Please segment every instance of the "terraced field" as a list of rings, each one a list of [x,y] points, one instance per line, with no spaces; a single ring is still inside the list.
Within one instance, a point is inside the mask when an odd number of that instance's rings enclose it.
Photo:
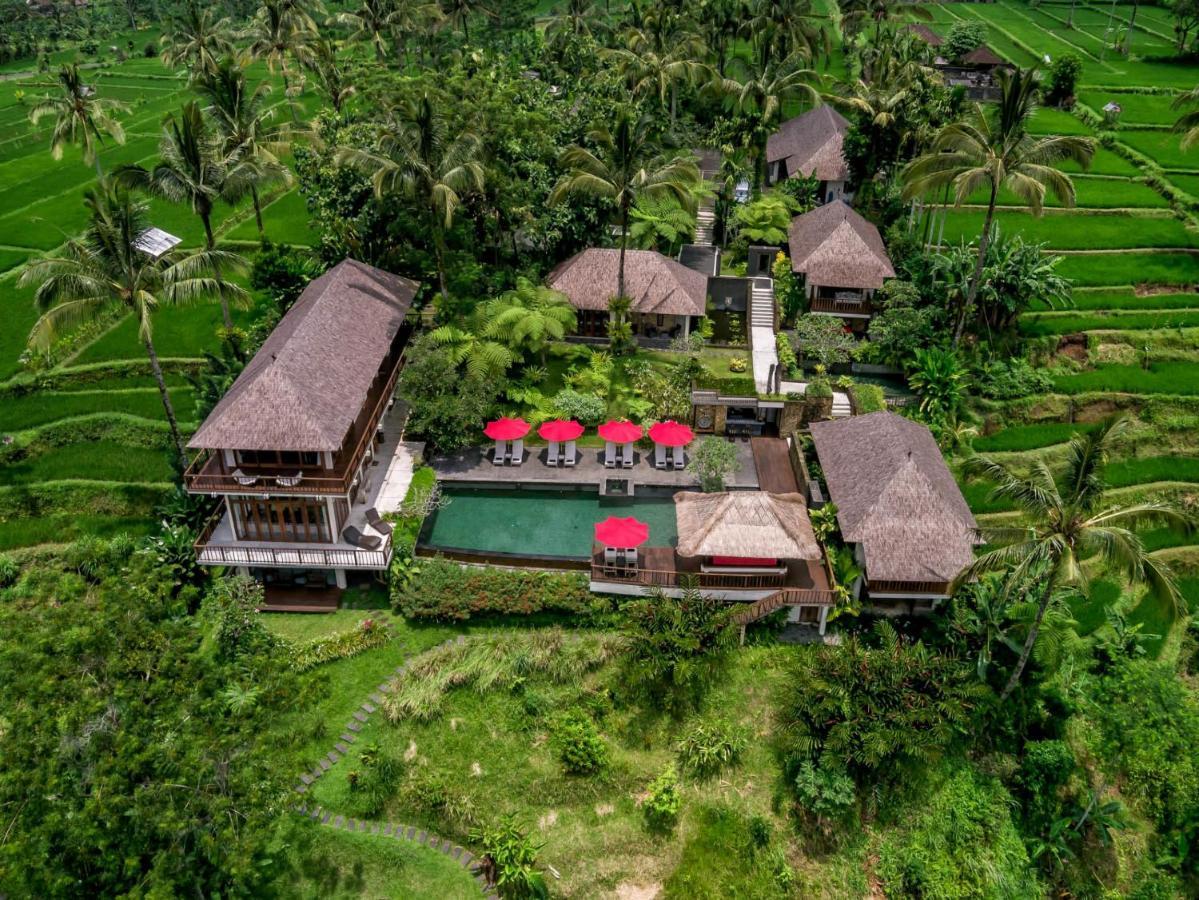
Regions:
[[[153,529],[153,508],[175,477],[159,394],[144,366],[145,355],[132,319],[118,319],[56,350],[33,383],[24,360],[27,335],[37,316],[31,288],[18,285],[23,266],[35,256],[51,253],[86,224],[82,194],[94,181],[95,171],[70,147],[57,162],[48,154],[50,120],[32,126],[27,115],[33,99],[56,88],[46,75],[30,74],[0,81],[0,318],[0,433],[10,440],[0,452],[0,550],[68,541],[85,534],[146,533]],[[159,60],[138,58],[88,71],[99,94],[121,100],[130,107],[122,117],[127,139],[123,146],[108,141],[99,156],[105,171],[124,163],[152,164],[157,158],[162,118],[189,98],[183,75],[166,70]],[[161,309],[154,317],[155,344],[166,370],[173,406],[186,429],[194,427],[195,399],[183,373],[216,345],[221,310],[214,301],[193,306]],[[302,197],[290,193],[269,197],[265,218],[269,237],[298,244],[311,243]],[[181,237],[185,246],[198,246],[204,238],[201,224],[188,207],[155,200],[150,204],[153,224]],[[218,206],[214,221],[219,240],[237,239],[250,251],[259,239],[250,207],[245,203],[236,207]],[[138,47],[157,38],[145,31],[136,38]]]

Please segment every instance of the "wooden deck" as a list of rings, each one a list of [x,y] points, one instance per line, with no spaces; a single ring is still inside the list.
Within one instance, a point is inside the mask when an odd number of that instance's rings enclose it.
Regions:
[[[771,437],[753,437],[750,443],[759,484],[761,490],[770,493],[801,493],[791,465],[789,449],[785,439]]]
[[[258,610],[268,612],[330,613],[337,611],[343,591],[338,588],[325,587],[317,588],[298,586],[268,584],[264,586],[264,601]]]

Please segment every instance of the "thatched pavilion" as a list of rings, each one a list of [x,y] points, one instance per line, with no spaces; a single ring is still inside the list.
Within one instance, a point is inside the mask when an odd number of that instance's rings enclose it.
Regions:
[[[843,153],[843,142],[849,123],[842,115],[829,105],[820,105],[781,124],[778,131],[768,137],[766,152],[768,180],[773,183],[797,176],[816,178],[818,183],[817,202],[824,203],[845,197],[848,168]]]

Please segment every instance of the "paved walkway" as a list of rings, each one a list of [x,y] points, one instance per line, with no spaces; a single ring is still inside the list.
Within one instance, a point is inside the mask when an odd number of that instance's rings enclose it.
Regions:
[[[796,493],[800,492],[791,464],[789,447],[786,439],[770,437],[753,437],[750,441],[761,490],[772,493]]]

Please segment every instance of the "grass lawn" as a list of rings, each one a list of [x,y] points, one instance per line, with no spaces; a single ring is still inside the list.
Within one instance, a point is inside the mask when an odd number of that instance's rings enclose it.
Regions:
[[[1192,327],[1199,326],[1199,309],[1173,310],[1164,309],[1151,311],[1118,311],[1109,313],[1077,314],[1054,314],[1022,316],[1019,321],[1019,329],[1022,334],[1033,336],[1041,335],[1066,334],[1092,330],[1148,330],[1164,328]]]
[[[159,523],[150,517],[144,519],[125,517],[82,515],[58,515],[35,518],[21,518],[0,522],[0,551],[48,543],[65,543],[86,535],[92,535],[107,538],[123,533],[138,537],[152,534],[158,530]]]
[[[6,465],[0,465],[0,485],[27,484],[53,480],[80,478],[108,481],[151,482],[171,482],[174,478],[174,471],[167,453],[156,449],[128,446],[110,441],[98,441],[89,443],[73,444],[57,447],[39,455]]]
[[[770,809],[778,767],[766,740],[751,740],[739,767],[720,777],[702,781],[684,777],[682,818],[675,835],[657,836],[647,832],[636,798],[672,758],[679,726],[630,707],[607,708],[603,698],[620,676],[619,667],[611,663],[577,680],[554,681],[531,672],[519,690],[464,688],[448,692],[439,716],[424,722],[405,720],[393,726],[376,714],[364,728],[359,741],[378,744],[384,753],[406,758],[405,783],[386,808],[385,817],[431,828],[444,836],[460,839],[465,829],[458,809],[487,820],[511,812],[544,844],[539,858],[562,874],[553,884],[556,897],[611,896],[623,887],[678,884],[668,896],[759,897],[763,878],[751,861],[735,854],[737,865],[719,866],[719,891],[696,894],[684,888],[705,846],[732,850],[720,836],[725,829],[742,830],[749,815],[763,816],[775,834],[788,835],[791,827]],[[739,649],[707,704],[760,736],[770,732],[771,697],[785,680],[785,662],[796,648],[773,645]],[[547,734],[557,713],[581,704],[600,710],[598,727],[609,749],[610,763],[601,774],[589,777],[565,775]],[[337,767],[313,786],[313,799],[331,809],[344,809],[353,802],[344,770]],[[414,805],[407,800],[421,796],[421,784],[445,784],[455,798],[453,811]]]
[[[354,628],[365,619],[372,618],[378,619],[378,614],[362,610],[340,609],[332,613],[318,614],[275,613],[265,612],[260,614],[263,623],[279,636],[293,643],[298,643]]]
[[[305,198],[297,190],[285,194],[264,208],[263,213],[264,228],[267,236],[272,242],[308,246],[316,243],[317,236],[308,226],[308,214]],[[252,214],[226,235],[227,239],[241,241],[259,241],[259,235],[256,222]]]
[[[1128,252],[1122,253],[1067,256],[1058,266],[1058,273],[1072,280],[1076,286],[1110,286],[1148,284],[1191,286],[1199,283],[1199,255],[1184,253],[1143,253]]]
[[[1106,365],[1090,370],[1058,376],[1055,380],[1055,387],[1059,392],[1070,394],[1098,391],[1113,391],[1144,394],[1154,393],[1188,395],[1199,395],[1199,366],[1192,363],[1176,362],[1150,363],[1149,369],[1131,365]]]
[[[443,854],[412,842],[358,832],[351,833],[311,822],[297,826],[305,831],[296,853],[292,854],[289,870],[276,885],[282,895],[300,900],[384,900],[411,900],[415,898],[436,898],[440,900],[477,900],[481,891],[472,876],[459,864]]]
[[[1071,439],[1075,434],[1094,427],[1080,424],[1050,422],[1006,427],[990,435],[976,439],[973,444],[974,450],[981,453],[1027,451],[1065,442]]]
[[[1132,289],[1119,289],[1076,290],[1073,294],[1074,307],[1079,310],[1156,310],[1179,309],[1199,309],[1199,293],[1178,293],[1137,295]],[[1033,301],[1032,310],[1047,308],[1042,301]]]
[[[1168,131],[1155,130],[1151,131],[1121,130],[1118,135],[1119,140],[1154,160],[1164,168],[1172,169],[1199,170],[1199,153],[1183,151],[1180,146],[1181,135]]]
[[[108,391],[51,392],[7,398],[0,402],[0,433],[10,433],[72,416],[98,412],[121,412],[163,422],[165,416],[160,397],[156,389],[115,393]],[[194,398],[191,389],[182,387],[169,390],[175,410],[182,421],[190,421],[193,417]]]
[[[1133,246],[1140,248],[1186,248],[1199,246],[1196,236],[1187,230],[1183,222],[1170,216],[1099,215],[1076,212],[1056,212],[1047,210],[1040,217],[1020,211],[998,211],[995,217],[998,227],[1007,234],[1022,234],[1026,240],[1046,244],[1050,249],[1065,250],[1118,249]],[[968,241],[975,240],[981,231],[985,211],[950,210],[946,217],[944,240],[952,244],[963,238]]]
[[[216,350],[220,342],[216,334],[222,323],[220,304],[215,301],[204,301],[193,306],[160,308],[153,316],[153,338],[156,351],[161,358],[199,358],[204,350]],[[141,360],[145,358],[146,352],[138,337],[138,327],[135,319],[130,315],[87,346],[72,361],[72,365],[123,359]],[[249,311],[233,308],[232,313],[235,324],[243,324],[250,318]]]

